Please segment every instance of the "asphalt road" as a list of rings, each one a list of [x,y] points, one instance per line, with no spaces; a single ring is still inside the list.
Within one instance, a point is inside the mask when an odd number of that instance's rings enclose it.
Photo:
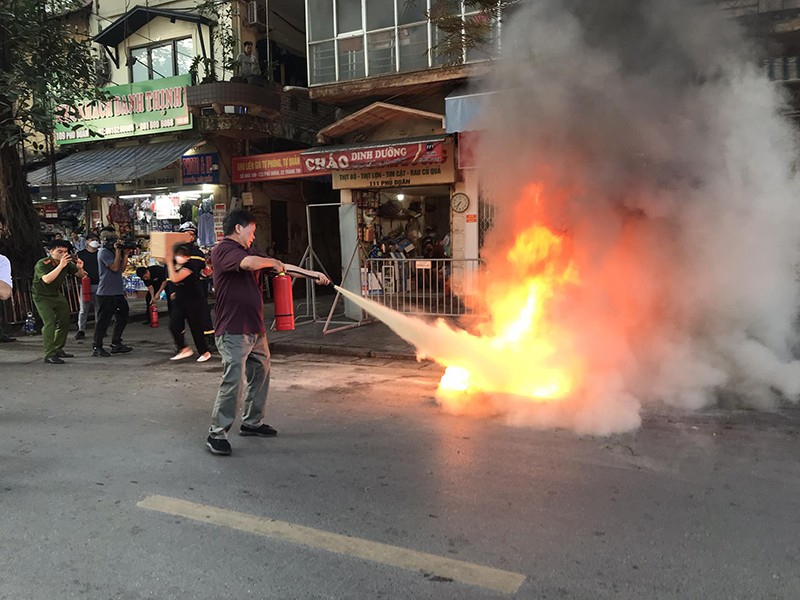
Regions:
[[[268,420],[281,434],[273,439],[232,437],[233,456],[210,456],[203,444],[221,366],[216,358],[205,365],[168,363],[169,349],[139,342],[134,353],[107,359],[77,358],[66,368],[43,365],[34,344],[15,351],[0,347],[0,598],[13,600],[265,598],[285,599],[662,598],[800,598],[800,410],[772,413],[710,411],[689,415],[650,410],[639,432],[609,438],[581,436],[562,431],[538,431],[440,413],[432,400],[439,371],[411,362],[316,356],[275,356]]]

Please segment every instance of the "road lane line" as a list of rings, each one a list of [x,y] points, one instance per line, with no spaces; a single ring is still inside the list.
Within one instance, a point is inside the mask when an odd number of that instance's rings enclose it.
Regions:
[[[137,507],[269,537],[413,571],[420,571],[468,584],[509,594],[517,592],[525,579],[525,575],[371,541],[225,509],[158,495],[151,495],[137,503]]]

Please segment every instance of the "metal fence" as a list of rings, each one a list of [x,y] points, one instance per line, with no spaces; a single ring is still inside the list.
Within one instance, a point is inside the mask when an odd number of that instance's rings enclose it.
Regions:
[[[0,302],[0,310],[2,314],[2,322],[9,324],[15,324],[24,323],[29,312],[33,315],[37,315],[32,299],[32,278],[14,278],[12,296],[8,301]],[[78,314],[80,307],[81,288],[79,279],[69,276],[65,281],[62,288],[69,304],[71,314]]]
[[[479,296],[480,259],[428,259],[404,258],[368,258],[361,270],[361,292],[363,296],[400,312],[442,316],[455,316],[472,313],[482,312],[483,308],[477,300]]]

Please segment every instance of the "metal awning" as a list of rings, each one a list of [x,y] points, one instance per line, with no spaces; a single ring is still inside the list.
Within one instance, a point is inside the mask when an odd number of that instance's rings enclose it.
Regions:
[[[435,129],[444,129],[444,115],[382,102],[376,102],[329,125],[318,132],[317,138],[320,143],[324,143],[364,129],[370,129],[383,124],[391,119],[399,117],[408,117],[431,121]]]
[[[475,93],[467,93],[462,91],[452,93],[445,98],[446,133],[454,133],[479,130],[479,120],[485,103],[490,100],[491,96],[499,92],[494,91]]]
[[[130,182],[164,168],[188,152],[200,141],[196,138],[176,141],[164,142],[114,148],[108,148],[80,151],[58,161],[55,165],[58,186],[75,185],[90,185],[109,184]],[[30,186],[39,187],[51,185],[51,170],[49,166],[28,173],[28,182]]]

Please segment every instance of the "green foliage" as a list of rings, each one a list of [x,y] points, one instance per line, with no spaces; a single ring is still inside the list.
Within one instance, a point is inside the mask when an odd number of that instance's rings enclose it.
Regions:
[[[102,97],[102,93],[95,88],[96,81],[95,66],[90,41],[81,27],[73,24],[79,22],[73,13],[84,8],[86,4],[83,0],[4,0],[0,5],[0,147],[13,147],[37,133],[49,134],[52,130],[54,118],[76,115],[76,104],[89,99]]]
[[[238,68],[237,51],[239,44],[239,40],[233,33],[233,23],[239,16],[238,2],[231,2],[227,0],[204,0],[196,5],[198,13],[211,19],[215,22],[211,35],[214,47],[221,57],[219,61],[214,57],[209,58],[195,57],[193,63],[195,75],[197,73],[199,65],[203,65],[205,73],[204,81],[218,81],[217,67],[222,66],[221,79],[225,79],[226,72],[235,73]]]
[[[484,51],[488,59],[492,56],[497,43],[492,25],[500,18],[502,12],[519,3],[523,0],[464,0],[465,13],[478,13],[465,17],[461,16],[460,0],[433,0],[431,7],[427,14],[429,21],[438,29],[438,42],[434,49],[445,65],[461,64],[465,53],[474,49]],[[413,5],[422,0],[406,0],[406,4]]]

